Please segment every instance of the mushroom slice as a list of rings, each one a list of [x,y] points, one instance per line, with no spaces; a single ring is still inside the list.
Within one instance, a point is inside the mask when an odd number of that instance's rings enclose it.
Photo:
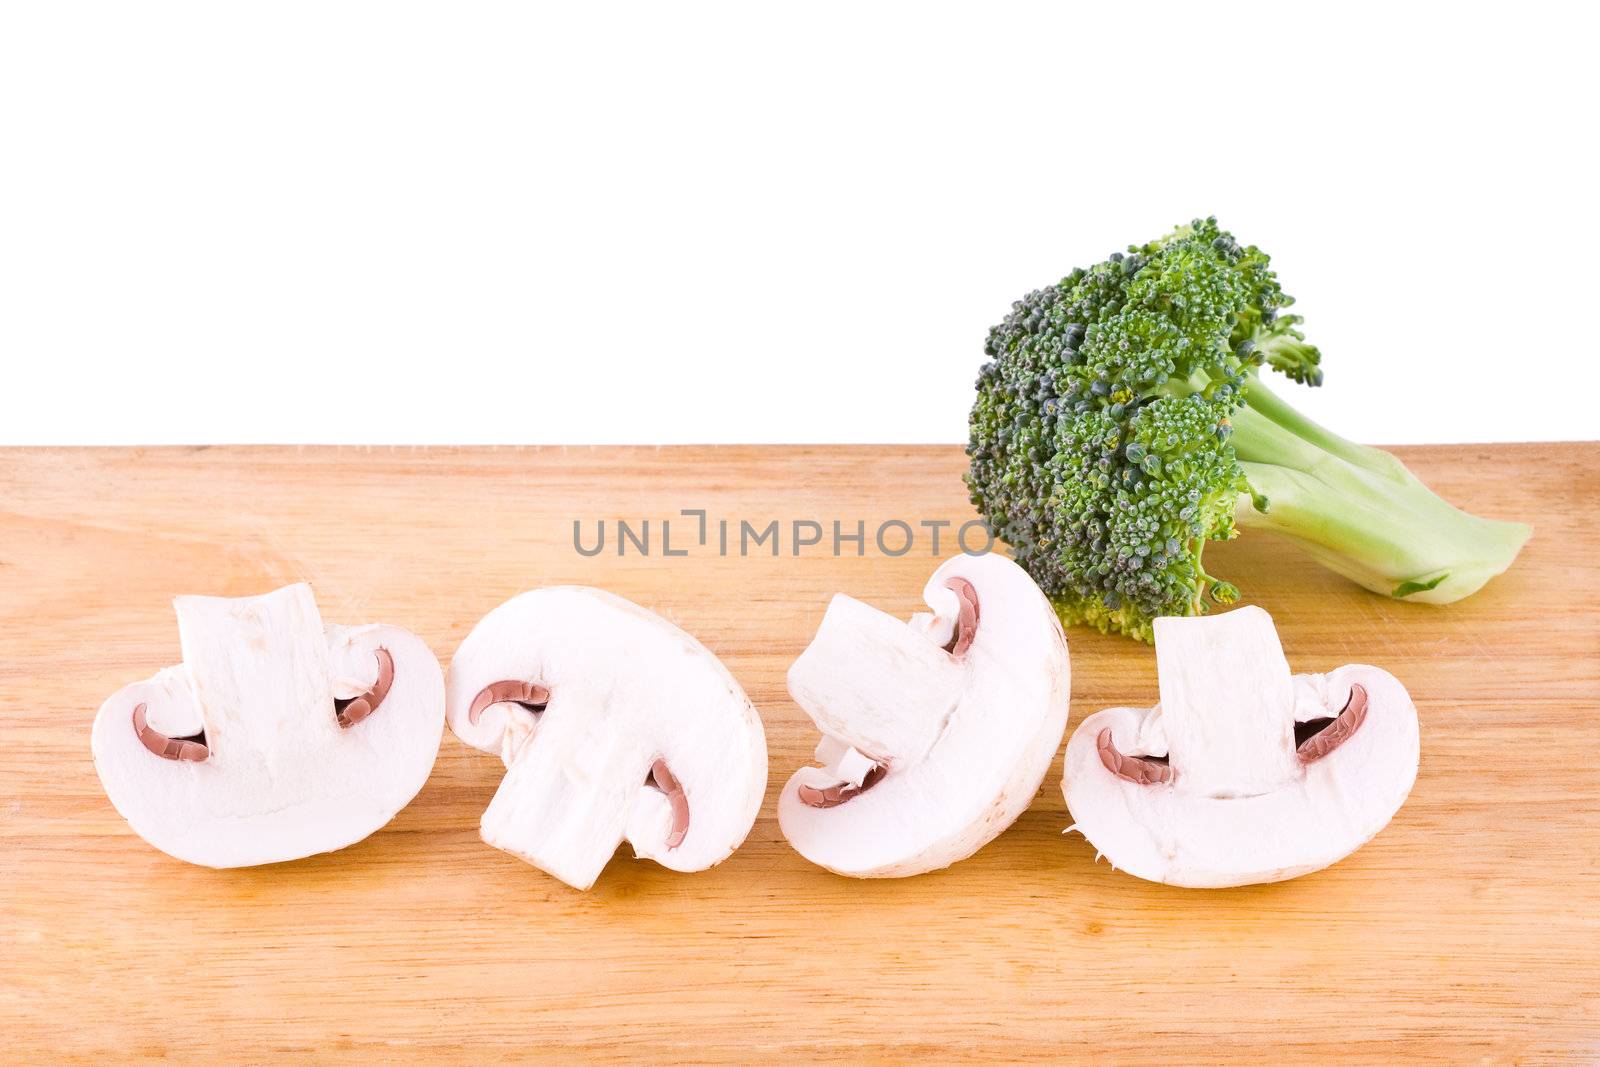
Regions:
[[[175,601],[183,663],[113,694],[96,714],[91,741],[95,764],[110,800],[138,834],[155,847],[188,863],[225,868],[279,862],[343,848],[377,831],[414,797],[430,773],[443,732],[444,688],[440,664],[416,636],[390,626],[324,627],[309,586],[297,583],[262,596],[239,598],[180,596]]]
[[[1144,879],[1189,887],[1222,887],[1285,880],[1326,867],[1353,852],[1382,829],[1403,804],[1415,780],[1420,756],[1417,712],[1402,684],[1377,667],[1350,664],[1325,675],[1291,676],[1269,614],[1252,606],[1211,617],[1157,619],[1154,623],[1161,703],[1150,709],[1112,708],[1093,714],[1076,729],[1067,747],[1063,788],[1076,828],[1116,867]]]
[[[704,870],[726,859],[749,834],[766,788],[766,744],[760,717],[739,685],[713,654],[682,629],[637,605],[596,588],[552,587],[522,594],[495,608],[476,625],[452,659],[447,678],[447,718],[454,733],[467,744],[501,756],[508,770],[480,823],[482,838],[580,890],[590,888],[624,839],[638,856],[684,873]]]
[[[779,799],[780,827],[793,846],[810,861],[837,873],[857,877],[903,877],[946,867],[972,854],[1008,827],[1030,805],[1057,750],[1067,722],[1070,678],[1067,644],[1054,611],[1027,573],[1002,555],[960,556],[936,569],[922,593],[933,612],[915,615],[909,624],[842,594],[834,596],[812,643],[787,672],[790,693],[825,735],[816,753],[822,768],[802,768],[788,781]]]

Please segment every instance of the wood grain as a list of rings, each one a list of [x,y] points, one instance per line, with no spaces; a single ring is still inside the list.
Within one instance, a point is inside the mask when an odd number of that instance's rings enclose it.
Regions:
[[[1411,688],[1424,720],[1422,770],[1409,804],[1375,842],[1333,869],[1291,883],[1212,893],[1163,888],[1111,871],[1068,826],[1056,765],[1029,813],[990,847],[950,871],[899,882],[849,882],[808,866],[782,842],[772,811],[776,790],[816,739],[782,682],[836,589],[908,614],[931,564],[925,537],[903,558],[806,553],[720,557],[713,542],[682,557],[581,556],[572,548],[572,520],[669,518],[690,507],[733,522],[967,520],[958,448],[810,448],[450,450],[197,449],[0,451],[0,1030],[7,1062],[162,1058],[241,1062],[290,1051],[323,1059],[646,1058],[650,1060],[1113,1059],[1130,1062],[1285,1061],[1594,1062],[1600,1058],[1600,762],[1600,444],[1398,449],[1444,495],[1488,516],[1533,519],[1538,531],[1515,568],[1472,599],[1445,609],[1388,602],[1345,583],[1264,534],[1219,547],[1207,561],[1275,615],[1297,670],[1365,660],[1394,670]],[[681,877],[619,855],[590,894],[578,894],[479,841],[475,827],[502,769],[447,735],[431,782],[386,830],[334,856],[226,873],[185,866],[143,845],[108,805],[89,760],[88,724],[104,695],[179,658],[170,598],[179,591],[239,595],[309,578],[330,622],[386,621],[417,631],[445,661],[477,618],[512,593],[550,582],[601,584],[675,619],[722,656],[764,714],[772,762],[768,802],[745,847],[712,873]],[[1154,701],[1153,655],[1129,641],[1073,630],[1073,724],[1103,705]]]

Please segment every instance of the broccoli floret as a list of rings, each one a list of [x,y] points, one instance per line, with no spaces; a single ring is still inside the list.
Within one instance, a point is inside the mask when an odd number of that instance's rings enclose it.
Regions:
[[[1263,365],[1307,386],[1321,385],[1320,352],[1307,342],[1264,252],[1239,243],[1208,217],[1025,296],[989,335],[970,420],[968,485],[974,505],[1053,600],[1063,620],[1149,640],[1154,617],[1204,613],[1207,600],[1230,604],[1241,596],[1237,586],[1206,574],[1201,557],[1206,541],[1233,539],[1241,527],[1264,526],[1300,542],[1320,563],[1374,591],[1394,597],[1445,604],[1466,597],[1508,567],[1531,532],[1527,525],[1474,518],[1437,498],[1391,454],[1344,440],[1301,416],[1260,382]]]

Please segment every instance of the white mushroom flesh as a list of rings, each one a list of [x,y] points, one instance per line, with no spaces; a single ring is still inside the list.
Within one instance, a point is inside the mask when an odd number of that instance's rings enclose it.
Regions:
[[[636,855],[677,871],[705,870],[729,856],[747,836],[760,805],[766,784],[766,745],[760,718],[737,682],[710,651],[672,623],[618,596],[584,587],[553,587],[522,594],[485,615],[455,654],[448,676],[448,722],[463,742],[501,757],[508,769],[480,825],[483,839],[580,890],[591,887],[621,842],[630,842]]]
[[[389,626],[324,627],[309,587],[298,583],[261,596],[238,598],[185,596],[175,599],[183,663],[113,694],[97,713],[91,739],[96,767],[112,803],[142,838],[176,858],[211,867],[238,867],[283,861],[346,847],[382,827],[421,790],[436,757],[444,718],[443,680],[437,661],[420,639]]]
[[[901,877],[946,867],[972,854],[1014,822],[1033,799],[1061,740],[1068,712],[1070,678],[1066,642],[1052,608],[1025,572],[1002,556],[960,556],[939,566],[923,591],[933,614],[919,613],[908,624],[842,594],[834,597],[813,642],[789,670],[789,691],[824,734],[816,756],[823,766],[801,768],[780,795],[779,818],[785,837],[809,860],[838,873],[860,877]]]
[[[1419,732],[1415,708],[1401,683],[1375,666],[1349,665],[1323,675],[1291,676],[1268,613],[1249,606],[1215,617],[1156,620],[1161,703],[1152,709],[1112,708],[1093,714],[1076,729],[1067,747],[1063,790],[1076,828],[1117,868],[1149,880],[1190,887],[1225,887],[1293,878],[1327,866],[1355,851],[1388,823],[1410,792],[1419,764]],[[1324,724],[1325,728],[1296,744],[1296,723]]]

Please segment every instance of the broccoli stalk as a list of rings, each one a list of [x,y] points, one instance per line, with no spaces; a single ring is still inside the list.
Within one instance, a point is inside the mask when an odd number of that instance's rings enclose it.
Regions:
[[[1532,531],[1526,524],[1483,519],[1456,508],[1437,496],[1391,453],[1347,441],[1301,415],[1258,380],[1248,382],[1245,405],[1233,414],[1231,443],[1252,489],[1266,499],[1262,509],[1246,498],[1234,512],[1237,525],[1271,530],[1297,541],[1317,562],[1374,592],[1388,596],[1438,604],[1451,603],[1472,594],[1510,565]]]
[[[1320,352],[1305,341],[1264,252],[1238,243],[1208,218],[1030,294],[991,332],[970,425],[968,485],[975,505],[1054,602],[1062,619],[1149,640],[1155,616],[1202,614],[1207,599],[1228,604],[1239,598],[1237,586],[1208,574],[1200,562],[1206,541],[1233,539],[1241,527],[1264,527],[1292,538],[1324,565],[1373,591],[1400,598],[1444,604],[1467,596],[1508,567],[1531,531],[1525,525],[1477,519],[1439,499],[1389,453],[1347,441],[1302,416],[1260,382],[1259,369],[1267,366],[1304,385],[1321,384]]]

